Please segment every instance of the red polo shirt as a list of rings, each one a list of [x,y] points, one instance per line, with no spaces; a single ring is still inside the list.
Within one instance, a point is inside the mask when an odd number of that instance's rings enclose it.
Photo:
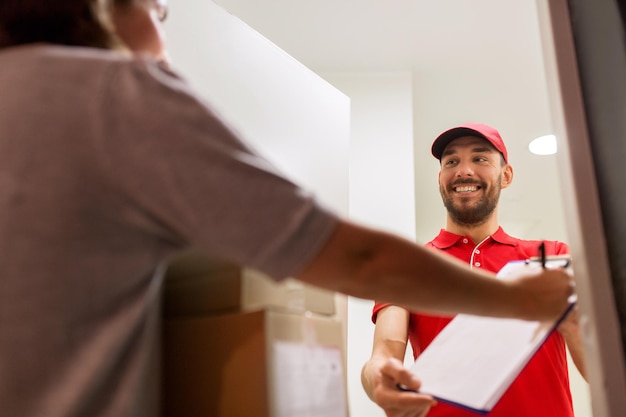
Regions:
[[[554,332],[527,365],[502,398],[490,412],[488,417],[573,417],[573,408],[569,382],[565,343],[560,333]],[[500,228],[491,236],[477,244],[471,238],[450,233],[442,229],[438,236],[426,245],[443,251],[475,267],[497,273],[507,262],[515,260],[524,260],[538,255],[538,248],[541,241],[532,241],[513,238]],[[409,324],[409,338],[415,358],[449,322],[453,318],[411,313]],[[429,411],[428,417],[476,417],[477,414],[455,406],[440,402]],[[565,243],[554,241],[546,241],[546,255],[556,255],[569,253],[568,247]],[[376,322],[377,313],[388,304],[376,303],[373,310],[372,321]]]

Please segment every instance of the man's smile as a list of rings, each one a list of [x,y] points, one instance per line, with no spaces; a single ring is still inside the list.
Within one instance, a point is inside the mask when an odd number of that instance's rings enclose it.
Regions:
[[[474,192],[481,188],[480,186],[474,185],[459,185],[453,187],[454,192],[459,193],[465,193]]]

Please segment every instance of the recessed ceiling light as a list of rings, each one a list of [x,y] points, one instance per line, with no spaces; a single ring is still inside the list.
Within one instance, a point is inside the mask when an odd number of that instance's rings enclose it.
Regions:
[[[555,135],[546,135],[537,138],[531,141],[528,146],[531,153],[538,155],[551,155],[557,153],[557,148],[556,139]]]

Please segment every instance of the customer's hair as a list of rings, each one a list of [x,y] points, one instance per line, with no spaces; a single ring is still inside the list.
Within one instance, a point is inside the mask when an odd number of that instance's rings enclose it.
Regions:
[[[31,43],[48,43],[78,46],[88,46],[102,48],[117,48],[120,44],[111,27],[109,12],[113,4],[124,4],[133,0],[0,0],[0,48]]]

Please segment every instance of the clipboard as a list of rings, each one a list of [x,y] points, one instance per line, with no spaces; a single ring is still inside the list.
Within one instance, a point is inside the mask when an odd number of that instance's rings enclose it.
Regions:
[[[572,295],[567,308],[559,318],[549,322],[496,318],[459,314],[444,328],[418,357],[411,369],[422,382],[419,392],[433,396],[439,401],[450,404],[481,414],[487,414],[497,403],[533,356],[557,327],[564,320],[576,303],[576,296]],[[501,279],[509,279],[513,276],[517,276],[525,270],[547,268],[565,268],[572,275],[570,256],[559,256],[549,257],[541,256],[536,258],[510,262],[503,267],[497,275]]]

